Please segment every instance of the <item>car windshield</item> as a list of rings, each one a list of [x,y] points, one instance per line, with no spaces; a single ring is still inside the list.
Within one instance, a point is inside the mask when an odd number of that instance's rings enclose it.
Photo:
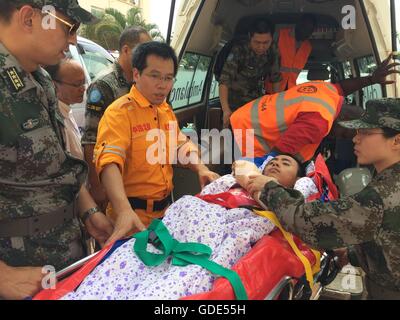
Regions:
[[[103,70],[113,63],[113,59],[111,55],[107,51],[100,47],[87,43],[80,43],[81,48],[83,49],[81,53],[82,58],[88,72],[91,80],[92,80]]]

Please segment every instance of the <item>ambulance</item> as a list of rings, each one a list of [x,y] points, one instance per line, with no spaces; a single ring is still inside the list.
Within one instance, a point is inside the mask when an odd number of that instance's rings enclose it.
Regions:
[[[268,18],[277,29],[295,24],[304,13],[314,14],[317,19],[317,25],[310,40],[313,48],[307,63],[297,80],[297,84],[317,79],[332,82],[355,77],[371,75],[379,63],[393,51],[395,59],[400,59],[400,1],[396,0],[185,0],[173,1],[171,5],[168,40],[178,55],[180,63],[176,81],[170,95],[169,100],[184,132],[193,132],[199,136],[204,129],[222,129],[222,113],[219,97],[218,83],[213,73],[213,69],[218,53],[225,44],[235,37],[238,27],[244,21],[260,17]],[[372,177],[367,168],[357,168],[351,138],[329,136],[323,143],[321,149],[342,195],[351,195],[363,189]],[[343,270],[330,285],[320,289],[317,296],[336,299],[360,299],[363,295],[362,270]],[[389,79],[397,82],[388,86],[374,85],[367,87],[346,97],[346,103],[364,107],[368,100],[385,97],[400,97],[400,80],[398,75],[392,75]],[[185,194],[196,194],[199,190],[196,176],[189,170],[175,168],[174,195],[176,199]],[[220,173],[226,173],[229,166],[223,158],[225,144],[222,140],[206,143],[210,167]],[[279,284],[269,297],[276,297],[291,285],[288,279]],[[355,274],[352,288],[343,289],[343,283],[350,272]]]

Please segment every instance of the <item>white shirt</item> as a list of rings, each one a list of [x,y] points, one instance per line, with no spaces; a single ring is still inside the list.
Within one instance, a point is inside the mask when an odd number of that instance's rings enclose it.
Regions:
[[[78,126],[74,117],[70,106],[66,104],[59,100],[59,109],[64,119],[65,126],[63,132],[64,139],[66,144],[66,149],[71,155],[75,157],[83,160],[84,156],[83,149],[81,143],[81,135]]]

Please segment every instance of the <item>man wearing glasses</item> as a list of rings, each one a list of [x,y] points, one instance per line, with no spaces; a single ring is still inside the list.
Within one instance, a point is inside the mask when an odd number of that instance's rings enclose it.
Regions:
[[[64,121],[63,136],[66,145],[66,149],[73,157],[84,160],[83,149],[81,143],[81,135],[71,109],[71,104],[82,103],[86,87],[86,79],[84,71],[81,65],[72,59],[66,59],[56,65],[46,67],[56,87],[57,95],[59,102],[59,109]],[[113,231],[113,226],[106,216],[100,210],[91,196],[85,185],[83,185],[79,194],[80,202],[86,207],[92,208],[90,216],[81,217],[81,223],[85,236],[87,231],[102,247]],[[87,241],[87,253],[92,253],[93,244]]]
[[[102,209],[105,209],[108,201],[97,177],[95,168],[92,161],[94,146],[96,142],[98,127],[99,122],[107,107],[120,97],[128,93],[132,85],[133,80],[131,58],[132,60],[132,51],[138,44],[151,41],[151,37],[145,29],[141,27],[130,27],[123,31],[120,37],[119,44],[119,58],[108,68],[102,71],[91,84],[87,91],[87,101],[85,115],[85,124],[84,133],[82,139],[82,144],[84,147],[85,158],[89,166],[89,179],[90,191],[93,197]]]
[[[111,205],[107,212],[115,222],[113,233],[108,241],[118,240],[135,232],[144,230],[153,219],[162,218],[167,208],[171,203],[171,197],[173,173],[172,166],[175,160],[198,174],[201,187],[219,177],[216,173],[211,172],[201,161],[197,152],[197,148],[180,132],[172,107],[165,101],[173,86],[178,67],[177,58],[172,48],[166,44],[158,42],[148,42],[139,45],[134,51],[132,60],[134,84],[130,92],[117,100],[107,108],[99,124],[97,142],[95,147],[96,169]],[[187,154],[193,155],[192,160],[186,165],[183,160],[188,160]]]
[[[67,134],[64,135],[67,150],[68,150],[79,159],[84,159],[81,143],[81,135],[79,129],[72,113],[71,106],[72,104],[81,103],[83,100],[86,87],[86,77],[83,69],[79,63],[71,59],[67,59],[54,66],[45,67],[49,73],[55,85],[59,102],[59,109],[63,117]]]
[[[76,44],[77,38],[76,32],[80,23],[94,23],[96,18],[81,8],[76,0],[0,0],[0,299],[22,299],[33,295],[42,288],[42,266],[50,265],[57,269],[64,267],[83,257],[82,239],[78,222],[75,217],[74,208],[77,207],[80,215],[87,216],[92,208],[82,203],[82,199],[75,201],[87,174],[87,166],[84,161],[71,157],[66,151],[66,141],[62,134],[64,122],[58,108],[58,102],[54,86],[49,76],[40,66],[57,64],[64,58],[70,44]]]

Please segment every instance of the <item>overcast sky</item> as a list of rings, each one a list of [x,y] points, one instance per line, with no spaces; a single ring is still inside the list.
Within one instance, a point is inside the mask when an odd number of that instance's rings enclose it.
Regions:
[[[150,22],[158,25],[165,38],[167,33],[168,28],[169,14],[170,12],[171,0],[145,0],[150,2]],[[179,8],[181,1],[182,0],[176,0],[176,4],[175,11]]]

